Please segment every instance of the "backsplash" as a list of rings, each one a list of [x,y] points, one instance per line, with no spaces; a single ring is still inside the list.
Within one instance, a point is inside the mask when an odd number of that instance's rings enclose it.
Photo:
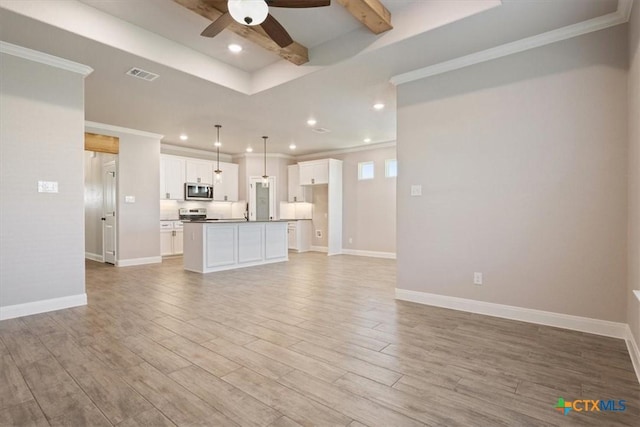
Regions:
[[[280,202],[280,219],[312,219],[312,211],[313,205],[310,203],[296,203]]]
[[[198,208],[207,208],[207,218],[225,219],[234,218],[243,218],[246,207],[246,201],[232,202],[210,202],[188,201],[160,200],[160,220],[173,220],[178,219],[178,210],[181,208],[193,209]]]

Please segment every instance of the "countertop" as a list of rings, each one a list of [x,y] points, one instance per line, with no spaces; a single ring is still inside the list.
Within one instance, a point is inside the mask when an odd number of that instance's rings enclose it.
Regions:
[[[186,220],[182,221],[186,224],[191,223],[207,223],[211,224],[222,223],[254,223],[283,222],[287,222],[291,221],[282,219],[280,220],[256,221],[248,221],[245,219],[222,219],[218,220]]]

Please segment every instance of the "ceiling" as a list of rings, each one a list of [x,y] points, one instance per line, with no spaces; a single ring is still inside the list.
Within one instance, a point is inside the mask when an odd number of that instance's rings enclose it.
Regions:
[[[213,151],[214,124],[221,124],[222,151],[230,154],[243,152],[248,145],[260,149],[262,135],[269,135],[269,152],[304,154],[392,141],[396,139],[396,113],[395,88],[390,82],[390,77],[615,12],[617,0],[382,0],[392,14],[393,30],[378,36],[372,34],[334,0],[329,8],[288,10],[272,8],[272,13],[285,27],[294,39],[309,48],[310,63],[296,67],[226,31],[214,39],[201,38],[199,34],[210,22],[170,0],[30,0],[0,0],[0,39],[9,42],[91,66],[95,71],[86,78],[85,107],[87,120],[162,134],[164,143]],[[159,79],[148,82],[124,75],[133,66],[159,74]],[[233,55],[225,48],[229,42],[240,42],[245,48],[240,55]],[[305,122],[312,117],[317,120],[317,126],[331,131],[323,134],[315,133]],[[372,104],[382,101],[386,107],[381,111],[374,111]],[[190,136],[185,143],[178,138],[181,132]],[[297,147],[293,153],[288,148],[293,142]]]

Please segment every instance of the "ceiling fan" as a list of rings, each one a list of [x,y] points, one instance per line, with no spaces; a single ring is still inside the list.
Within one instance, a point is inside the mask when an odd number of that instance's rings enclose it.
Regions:
[[[273,7],[292,8],[307,8],[329,6],[332,0],[228,0],[227,5],[227,10],[201,33],[201,36],[208,37],[213,37],[217,35],[234,21],[244,25],[253,26],[260,25],[265,32],[275,43],[284,48],[292,44],[293,40],[284,28],[269,12],[269,6]]]

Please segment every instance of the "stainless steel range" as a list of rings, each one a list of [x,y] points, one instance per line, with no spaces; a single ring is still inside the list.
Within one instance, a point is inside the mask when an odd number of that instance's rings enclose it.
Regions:
[[[182,208],[179,211],[179,220],[205,220],[207,216],[207,212],[206,208],[196,208],[192,209]]]

